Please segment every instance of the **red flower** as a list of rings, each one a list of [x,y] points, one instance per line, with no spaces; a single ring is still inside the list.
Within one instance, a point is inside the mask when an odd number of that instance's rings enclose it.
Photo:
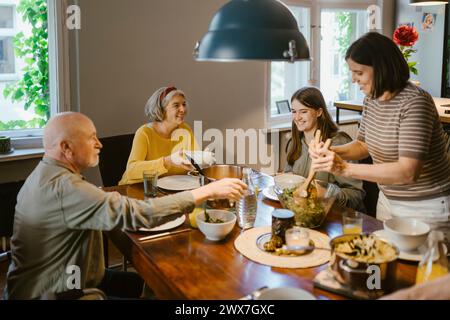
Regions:
[[[419,35],[416,29],[416,28],[405,25],[402,25],[395,30],[393,36],[393,40],[397,45],[404,46],[412,46],[416,43],[419,38]]]

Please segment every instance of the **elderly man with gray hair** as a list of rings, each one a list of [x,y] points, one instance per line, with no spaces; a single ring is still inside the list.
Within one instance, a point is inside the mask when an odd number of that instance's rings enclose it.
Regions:
[[[96,287],[104,290],[107,295],[138,298],[142,290],[142,281],[137,275],[124,272],[113,276],[105,269],[102,242],[102,230],[111,230],[115,228],[135,230],[141,227],[150,228],[164,223],[193,210],[194,206],[210,198],[228,198],[236,200],[240,198],[247,186],[237,179],[224,179],[194,190],[145,201],[127,198],[115,192],[107,193],[84,180],[80,173],[86,168],[98,165],[101,144],[97,137],[95,126],[89,118],[79,113],[70,112],[57,115],[49,121],[44,131],[44,142],[45,154],[42,160],[27,179],[18,195],[11,246],[12,259],[8,272],[4,297],[8,299],[36,299],[49,292],[58,293],[68,291],[68,278],[73,274],[66,271],[76,266],[80,271],[79,288]],[[113,292],[107,292],[111,288],[115,288]]]
[[[144,170],[156,170],[160,176],[186,174],[187,170],[193,169],[189,161],[181,156],[184,149],[192,151],[198,149],[192,130],[184,120],[187,113],[188,106],[184,92],[172,86],[168,86],[157,89],[148,100],[145,109],[145,113],[149,120],[147,124],[142,125],[136,132],[133,143],[127,166],[119,185],[142,182]]]

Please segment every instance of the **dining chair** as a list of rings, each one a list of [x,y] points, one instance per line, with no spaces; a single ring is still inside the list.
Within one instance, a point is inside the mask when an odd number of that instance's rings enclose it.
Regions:
[[[114,186],[117,185],[125,171],[131,150],[134,137],[134,132],[133,134],[129,134],[107,137],[101,138],[99,139],[103,146],[99,156],[100,159],[99,166],[101,176],[104,187]]]
[[[10,251],[7,242],[13,233],[14,216],[15,212],[15,208],[17,201],[17,195],[24,183],[24,181],[15,181],[17,182],[12,182],[0,184],[0,202],[1,206],[0,215],[0,232],[1,244],[2,246],[0,252],[0,262],[5,261],[9,261],[10,255]]]
[[[134,133],[132,134],[127,134],[101,138],[99,139],[103,147],[99,156],[99,168],[102,181],[104,187],[115,186],[118,184],[126,168],[128,160],[131,150],[134,137]],[[103,240],[105,265],[110,268],[117,268],[119,265],[115,265],[109,266],[109,259],[108,250],[109,244],[107,235],[104,231],[103,236]],[[124,256],[122,259],[121,267],[125,272],[127,268],[127,262]]]
[[[95,288],[87,288],[83,289],[75,289],[60,293],[48,292],[42,295],[38,300],[107,300],[107,296],[102,290]]]

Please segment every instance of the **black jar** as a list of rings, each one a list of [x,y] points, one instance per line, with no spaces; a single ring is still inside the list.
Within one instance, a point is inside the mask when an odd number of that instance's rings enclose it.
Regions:
[[[285,243],[285,233],[287,229],[291,228],[295,225],[294,212],[291,211],[286,209],[275,209],[272,213],[272,237],[276,236],[282,239],[283,243],[284,245]]]

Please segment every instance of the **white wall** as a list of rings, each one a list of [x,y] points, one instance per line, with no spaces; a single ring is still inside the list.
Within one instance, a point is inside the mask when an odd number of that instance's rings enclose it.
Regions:
[[[157,88],[171,83],[185,91],[190,105],[187,120],[192,125],[194,120],[203,120],[203,129],[216,128],[223,130],[230,128],[264,128],[265,75],[266,65],[261,62],[224,63],[196,62],[192,57],[194,45],[208,29],[209,23],[215,12],[228,1],[192,0],[80,0],[82,19],[82,29],[79,33],[79,41],[80,111],[92,118],[97,127],[100,136],[110,136],[133,132],[146,121],[143,109],[148,98]]]
[[[90,116],[97,125],[100,136],[108,136],[134,131],[145,121],[143,109],[146,101],[153,91],[166,84],[174,84],[186,92],[190,105],[188,121],[203,120],[205,127],[213,127],[221,129],[240,127],[264,127],[264,108],[265,64],[260,62],[229,63],[225,64],[193,61],[192,54],[194,45],[208,29],[208,24],[214,13],[227,1],[193,0],[81,0],[82,20],[82,29],[80,33],[80,110]]]

